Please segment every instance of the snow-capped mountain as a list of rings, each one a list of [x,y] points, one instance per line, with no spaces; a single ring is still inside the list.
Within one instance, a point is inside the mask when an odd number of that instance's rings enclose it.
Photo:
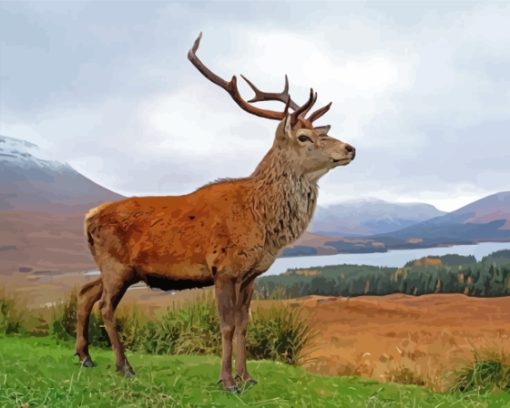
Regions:
[[[0,135],[0,163],[23,168],[51,169],[55,171],[64,171],[70,167],[67,164],[56,161],[50,160],[45,155],[38,146],[30,142]]]
[[[76,211],[86,209],[101,202],[120,198],[122,197],[98,185],[77,172],[67,164],[51,159],[35,145],[29,142],[0,135],[0,210],[25,210],[47,212]]]

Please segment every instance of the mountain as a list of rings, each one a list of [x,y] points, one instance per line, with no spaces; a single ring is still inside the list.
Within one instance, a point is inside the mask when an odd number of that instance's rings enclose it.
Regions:
[[[83,236],[83,216],[86,211],[102,202],[120,199],[121,196],[98,185],[77,172],[67,164],[48,159],[36,145],[28,142],[0,135],[0,275],[5,274],[33,272],[37,276],[42,273],[86,270],[94,267]]]
[[[422,221],[398,230],[364,236],[346,236],[320,240],[300,239],[294,245],[283,252],[283,256],[309,255],[331,253],[360,253],[383,252],[393,249],[402,249],[425,248],[458,244],[473,244],[481,242],[499,241],[510,242],[510,192],[501,192],[486,197],[469,204],[453,212]],[[328,228],[327,220],[333,225],[336,220],[331,211],[328,218],[319,213],[323,228],[317,228],[317,224],[312,224],[312,228],[328,231],[339,231],[338,226]],[[358,213],[351,208],[350,216],[355,220]],[[409,216],[403,210],[400,214],[404,220]],[[386,222],[385,228],[397,223]],[[382,220],[395,220],[390,215]],[[356,225],[355,221],[350,221],[350,225]],[[359,207],[365,207],[366,202]]]
[[[445,215],[431,219],[407,228],[387,234],[380,235],[375,238],[382,239],[387,238],[403,240],[418,239],[423,243],[447,244],[456,243],[471,243],[485,241],[510,241],[510,192],[500,192],[483,198]]]
[[[461,223],[465,224],[469,223],[476,224],[485,224],[497,221],[504,223],[499,227],[503,230],[510,230],[510,191],[493,194],[476,201],[440,218],[440,219],[435,222],[446,223]]]
[[[102,187],[83,176],[67,164],[47,159],[37,146],[29,142],[0,135],[0,210],[33,211],[53,213],[84,211],[101,202],[119,199],[121,196]]]
[[[320,205],[317,209],[308,231],[313,233],[332,236],[364,236],[380,234],[396,231],[438,216],[446,214],[431,205],[422,203],[392,203],[376,199],[365,199],[367,200],[351,201],[326,207]]]

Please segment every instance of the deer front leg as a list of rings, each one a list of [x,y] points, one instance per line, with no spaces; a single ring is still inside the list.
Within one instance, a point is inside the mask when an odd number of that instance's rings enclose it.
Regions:
[[[218,278],[215,282],[215,292],[220,322],[220,326],[222,337],[222,357],[220,377],[219,382],[223,382],[223,386],[226,391],[235,392],[239,392],[232,376],[232,343],[235,326],[235,308],[236,304],[235,287],[234,282],[230,279],[226,279]]]
[[[236,376],[248,384],[255,384],[256,382],[248,372],[246,362],[246,336],[249,319],[249,309],[254,287],[254,280],[247,283],[243,283],[239,291],[238,304],[236,308],[235,323],[236,353]]]

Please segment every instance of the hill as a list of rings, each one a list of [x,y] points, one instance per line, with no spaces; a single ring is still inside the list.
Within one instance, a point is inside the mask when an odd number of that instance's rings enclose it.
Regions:
[[[385,233],[398,230],[441,215],[446,214],[429,204],[417,203],[392,203],[376,199],[367,199],[363,200],[351,201],[329,206],[318,206],[308,231],[319,234],[333,236],[364,236]]]
[[[321,243],[322,253],[358,253],[385,252],[392,249],[407,249],[466,244],[475,244],[481,242],[510,242],[510,192],[500,192],[483,198],[450,213],[438,216],[395,231],[366,236],[334,237]],[[299,241],[291,247],[285,250],[284,255],[290,256],[320,254],[316,246]],[[329,219],[330,225],[335,225],[334,219]]]
[[[487,241],[510,241],[510,192],[501,192],[483,198],[452,212],[388,234],[377,235],[371,238],[384,241],[398,241],[421,240],[421,244],[440,245],[459,243],[473,243]]]
[[[496,221],[502,222],[501,229],[506,230],[510,230],[510,191],[506,191],[491,195],[476,201],[440,218],[440,222],[460,222],[466,224],[484,224]]]
[[[46,154],[32,143],[0,135],[0,274],[12,273],[18,271],[26,273],[58,272],[89,269],[93,267],[93,263],[86,247],[83,235],[83,215],[89,209],[104,201],[116,200],[123,197],[98,185],[74,170],[68,164],[48,159]]]

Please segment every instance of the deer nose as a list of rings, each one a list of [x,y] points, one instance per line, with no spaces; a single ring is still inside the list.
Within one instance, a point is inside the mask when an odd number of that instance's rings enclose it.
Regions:
[[[356,151],[356,150],[353,146],[349,144],[345,144],[345,149],[348,153],[352,153],[353,158],[354,158]]]

